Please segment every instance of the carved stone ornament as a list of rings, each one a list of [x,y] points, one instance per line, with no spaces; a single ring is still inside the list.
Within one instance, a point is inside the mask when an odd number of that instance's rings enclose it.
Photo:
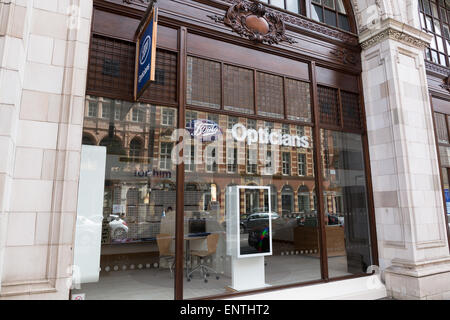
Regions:
[[[350,45],[357,46],[359,43],[357,35],[351,35],[346,32],[343,32],[339,30],[336,30],[327,26],[312,20],[305,18],[301,16],[288,13],[271,8],[267,7],[266,11],[271,13],[275,12],[285,24],[288,24],[293,27],[301,30],[311,32],[318,35],[327,37],[331,40],[335,41],[344,42]],[[236,4],[236,1],[244,1],[242,0],[220,0],[232,5]]]
[[[356,65],[356,64],[358,61],[358,59],[356,55],[348,50],[343,48],[340,48],[329,52],[334,55],[339,59],[345,64]]]
[[[222,22],[241,36],[260,43],[277,44],[283,41],[285,41],[291,44],[296,43],[294,39],[287,37],[285,33],[286,31],[284,22],[282,20],[281,16],[273,12],[267,12],[265,6],[260,3],[249,3],[242,0],[237,0],[228,10],[224,18],[216,15],[215,16],[207,16],[217,22]]]
[[[441,87],[446,90],[450,92],[450,74],[444,79],[443,80],[443,84],[441,84]]]
[[[373,46],[378,44],[387,39],[395,40],[420,49],[424,49],[428,46],[427,42],[414,36],[408,34],[404,32],[391,28],[387,28],[369,39],[361,43],[361,47],[365,50]]]

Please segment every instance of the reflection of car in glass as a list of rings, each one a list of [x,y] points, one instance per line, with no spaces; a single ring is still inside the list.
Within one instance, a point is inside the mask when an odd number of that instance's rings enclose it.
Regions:
[[[241,234],[246,232],[246,223],[243,221],[246,221],[248,219],[249,215],[247,214],[242,214],[240,217],[240,232]]]
[[[298,226],[310,225],[312,224],[316,225],[317,223],[317,215],[316,211],[312,211],[310,212],[306,212],[298,213],[296,216],[296,221]]]
[[[242,215],[241,218],[240,226],[241,230],[241,234],[246,232],[251,231],[251,229],[261,224],[267,224],[267,220],[269,215],[269,213],[261,212],[259,213],[254,213],[247,216],[248,215]],[[274,212],[271,213],[272,217],[272,221],[273,220],[280,218],[278,214]]]
[[[252,214],[255,213],[266,212],[269,210],[266,208],[253,208],[250,213]]]
[[[308,214],[299,214],[296,218],[298,227],[299,226],[304,226],[317,227],[318,224],[316,212],[312,212]],[[325,220],[326,225],[338,225],[343,226],[344,224],[344,217],[333,214],[329,214],[327,213]]]
[[[282,220],[278,214],[274,212],[270,213],[255,213],[250,215],[245,221],[245,226],[248,233],[248,245],[256,249],[260,252],[265,252],[269,251],[270,240],[269,227],[269,216],[272,221],[272,231],[275,233],[277,229],[283,225]]]
[[[110,220],[109,225],[110,228],[111,238],[117,240],[122,240],[126,238],[127,237],[128,229],[127,223],[117,215],[111,215],[109,216]]]
[[[338,216],[331,214],[327,214],[327,218],[326,220],[328,225],[339,225],[340,223],[338,217]]]

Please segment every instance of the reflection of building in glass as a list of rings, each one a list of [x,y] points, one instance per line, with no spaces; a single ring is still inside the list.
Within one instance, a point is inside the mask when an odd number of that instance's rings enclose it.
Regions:
[[[153,239],[160,231],[160,223],[161,217],[169,207],[174,207],[175,199],[175,168],[171,161],[171,152],[174,145],[170,138],[176,121],[176,110],[147,104],[133,103],[117,100],[89,96],[86,103],[83,138],[83,144],[107,146],[107,156],[104,210],[104,218],[109,220],[111,215],[120,217],[128,227],[128,234],[109,232],[104,232],[104,244],[109,242],[107,236],[111,236],[113,242],[132,241],[147,239]]]
[[[225,200],[226,186],[231,185],[262,185],[271,186],[272,194],[271,206],[274,211],[288,215],[295,213],[309,214],[316,210],[314,192],[315,186],[314,177],[312,128],[295,125],[278,123],[224,115],[215,115],[204,112],[187,110],[186,115],[186,123],[188,130],[193,120],[206,119],[218,121],[219,127],[224,131],[224,142],[216,144],[207,142],[199,143],[200,147],[194,148],[196,142],[192,138],[191,145],[185,148],[188,152],[185,158],[186,182],[189,182],[189,191],[195,190],[195,184],[202,185],[207,181],[211,186],[217,186],[218,201],[223,204]],[[310,148],[284,147],[278,147],[271,149],[271,145],[251,144],[236,142],[232,137],[231,130],[236,123],[242,124],[248,129],[269,128],[269,132],[278,131],[285,134],[307,136],[311,146]],[[262,193],[242,198],[241,213],[249,214],[253,208],[268,208],[268,198]],[[206,195],[202,199],[192,200],[191,196],[187,197],[191,207],[195,202],[204,203]],[[225,205],[220,205],[220,220],[225,221]],[[289,159],[289,171],[286,171],[282,164],[281,158]],[[273,166],[275,172],[266,175],[264,170]],[[290,188],[289,198],[284,192],[286,183]],[[200,193],[203,187],[197,187]],[[303,197],[298,197],[300,191]],[[217,166],[212,169],[216,162]]]

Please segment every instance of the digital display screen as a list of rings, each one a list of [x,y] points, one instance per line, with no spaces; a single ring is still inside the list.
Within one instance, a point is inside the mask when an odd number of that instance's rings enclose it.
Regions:
[[[240,206],[239,215],[239,256],[270,255],[272,251],[271,234],[271,224],[273,220],[279,218],[278,213],[270,212],[268,203],[264,203],[264,199],[267,199],[267,194],[270,190],[259,188],[239,188],[239,195]]]

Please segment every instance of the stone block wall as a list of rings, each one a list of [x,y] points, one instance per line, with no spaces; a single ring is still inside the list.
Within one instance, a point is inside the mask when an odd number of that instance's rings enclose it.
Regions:
[[[0,148],[2,155],[0,162],[0,298],[34,298],[67,299],[69,290],[68,281],[71,275],[72,251],[75,224],[84,102],[92,10],[92,0],[20,0],[6,1],[0,0],[1,27],[0,36],[0,126]]]

